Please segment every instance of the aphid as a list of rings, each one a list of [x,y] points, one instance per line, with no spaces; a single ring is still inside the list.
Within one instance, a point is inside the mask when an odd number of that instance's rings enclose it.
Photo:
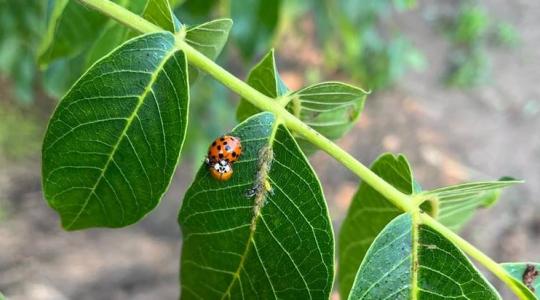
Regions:
[[[205,162],[212,177],[220,181],[225,181],[230,179],[233,173],[232,164],[237,161],[242,153],[242,146],[239,138],[232,136],[226,135],[218,138],[210,145]]]

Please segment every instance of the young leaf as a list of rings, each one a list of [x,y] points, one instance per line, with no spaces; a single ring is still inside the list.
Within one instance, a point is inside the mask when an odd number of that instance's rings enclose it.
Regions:
[[[358,271],[349,299],[496,299],[501,299],[498,294],[461,251],[443,236],[429,226],[418,224],[413,216],[409,214],[402,214],[387,225],[370,247]]]
[[[181,264],[182,299],[276,299],[280,298],[301,299],[328,299],[333,284],[333,234],[325,200],[317,177],[288,130],[282,125],[276,123],[275,117],[269,113],[260,113],[248,119],[235,128],[231,134],[241,139],[244,152],[234,166],[233,178],[225,182],[212,179],[204,163],[186,194],[179,215],[179,221],[184,237]]]
[[[50,17],[48,23],[47,33],[44,38],[40,47],[38,57],[38,61],[41,66],[46,66],[55,59],[74,56],[80,53],[92,44],[100,34],[101,30],[104,28],[107,21],[107,17],[82,5],[78,1],[60,0],[56,0]]]
[[[473,215],[476,210],[480,207],[485,207],[491,205],[496,202],[500,194],[500,189],[522,182],[514,179],[503,178],[503,180],[487,182],[475,182],[446,187],[424,192],[427,197],[435,199],[439,206],[438,213],[436,217],[438,221],[455,231],[459,230]]]
[[[247,83],[254,88],[269,97],[274,99],[287,93],[288,89],[280,78],[276,65],[274,49],[272,49],[267,53],[255,67],[253,67],[248,76]],[[255,114],[260,112],[260,110],[245,99],[241,99],[236,114],[237,120],[242,121]]]
[[[166,30],[174,33],[179,30],[179,22],[172,12],[169,6],[169,1],[161,0],[157,1],[153,0],[145,0],[128,1],[122,5],[134,12],[141,13],[144,18],[152,22]],[[109,22],[92,46],[87,56],[86,66],[89,66],[115,48],[129,39],[139,34],[132,31],[128,26],[115,22]]]
[[[514,282],[523,292],[528,298],[526,299],[540,299],[540,263],[502,263],[501,265],[507,272],[512,278]]]
[[[76,57],[58,59],[49,64],[42,77],[44,87],[47,94],[54,98],[59,99],[63,96],[82,74],[86,68],[84,62],[86,58],[85,52],[75,56]]]
[[[230,3],[231,7],[231,13],[232,19],[236,21],[236,25],[233,29],[233,36],[237,43],[242,54],[246,58],[250,58],[260,50],[270,44],[270,42],[278,23],[281,4],[281,0],[267,1],[251,0],[245,1],[233,1]]]
[[[366,97],[368,92],[353,86],[339,82],[325,82],[306,87],[293,93],[292,100],[286,108],[311,127],[329,139],[335,140],[341,137],[351,129],[360,116],[363,110]],[[296,137],[303,149],[309,153],[317,150],[309,142],[301,137]]]
[[[168,186],[178,161],[186,130],[188,103],[187,65],[184,53],[174,48],[174,36],[170,33],[163,32],[146,35],[129,41],[102,59],[83,75],[61,101],[49,123],[43,146],[43,162],[42,173],[44,193],[51,207],[59,212],[64,229],[71,230],[93,227],[120,227],[135,223],[155,207]]]
[[[286,108],[293,114],[328,138],[335,139],[342,137],[354,124],[358,119],[363,108],[367,92],[355,87],[339,82],[325,82],[304,88],[289,95],[291,99]],[[288,90],[278,74],[273,49],[249,72],[247,83],[267,96],[275,99],[287,94]],[[237,119],[240,121],[260,111],[246,100],[242,99],[237,109]],[[317,150],[300,136],[295,136],[305,154],[309,154]]]
[[[110,22],[102,32],[90,49],[86,57],[86,67],[90,67],[93,63],[108,53],[122,43],[129,39],[131,31],[128,27],[122,24],[114,22]]]
[[[48,66],[45,72],[44,83],[48,94],[57,98],[61,97],[83,72],[96,61],[130,38],[131,29],[123,24],[111,21],[103,20],[91,33],[93,38],[77,40],[72,40],[68,39],[69,35],[61,34],[66,29],[57,29],[59,34],[50,36],[51,47],[58,47],[58,45],[65,44],[74,49],[82,49],[64,54],[60,54],[56,57],[42,64]],[[77,24],[83,24],[90,23],[95,16],[90,13],[80,13],[86,11],[82,5],[76,1],[71,1],[70,5],[76,5],[71,9],[65,9],[59,12],[58,20],[68,20],[71,18],[77,18]],[[141,13],[146,5],[147,0],[117,0],[118,4],[136,13]],[[85,33],[81,30],[81,34]]]
[[[185,40],[189,44],[209,58],[215,60],[221,52],[228,38],[229,33],[233,23],[231,19],[218,19],[194,26],[190,26],[187,28]]]
[[[176,30],[174,17],[168,0],[148,0],[145,8],[143,13],[143,17],[147,20],[167,31],[174,33]]]
[[[399,209],[395,207],[382,195],[365,183],[362,183],[353,199],[348,213],[343,222],[339,236],[339,265],[338,269],[339,287],[340,293],[343,299],[347,299],[359,266],[364,258],[365,254],[375,238],[389,222],[401,213]],[[372,165],[371,170],[396,188],[404,193],[409,194],[413,194],[413,183],[412,172],[408,162],[405,157],[401,155],[395,156],[389,153],[380,156]]]
[[[191,26],[186,29],[185,41],[210,59],[214,60],[218,57],[227,41],[232,25],[232,20],[228,19],[218,19],[195,26]],[[193,83],[198,78],[198,69],[190,67],[190,77]]]

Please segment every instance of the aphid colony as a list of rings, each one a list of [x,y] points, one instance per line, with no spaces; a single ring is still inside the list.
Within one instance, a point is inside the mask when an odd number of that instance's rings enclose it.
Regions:
[[[220,181],[227,181],[232,177],[233,171],[232,167],[233,163],[237,161],[242,153],[242,148],[240,139],[237,137],[226,135],[218,138],[210,145],[205,162],[212,177]]]

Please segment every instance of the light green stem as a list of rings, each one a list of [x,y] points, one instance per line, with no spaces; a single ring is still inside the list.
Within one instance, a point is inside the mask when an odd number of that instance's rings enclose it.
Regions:
[[[399,191],[357,160],[347,152],[331,141],[304,123],[280,105],[275,105],[275,101],[256,90],[224,69],[179,38],[176,39],[176,47],[184,51],[189,62],[212,76],[261,110],[272,112],[278,118],[283,121],[288,128],[302,135],[313,144],[333,157],[358,176],[366,183],[376,190],[397,207],[406,212],[416,212],[416,207],[409,196]],[[422,222],[432,227],[458,245],[465,252],[475,258],[484,265],[511,288],[520,298],[525,299],[523,294],[509,279],[505,271],[495,262],[479,250],[437,221],[422,213]],[[120,6],[107,0],[78,0],[84,4],[103,13],[124,24],[142,33],[147,33],[163,31],[161,28]]]

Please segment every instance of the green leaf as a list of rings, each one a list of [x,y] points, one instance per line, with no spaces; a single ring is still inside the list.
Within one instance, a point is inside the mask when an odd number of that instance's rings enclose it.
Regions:
[[[58,99],[62,97],[77,80],[85,70],[84,62],[87,58],[84,52],[74,57],[68,58],[58,59],[50,63],[44,72],[43,81],[43,85],[48,95]]]
[[[340,293],[343,299],[347,299],[359,266],[364,258],[365,254],[375,238],[389,222],[402,212],[390,203],[386,198],[366,183],[362,183],[353,199],[347,215],[343,222],[339,236],[339,265],[338,269],[339,287]],[[412,194],[413,190],[413,181],[412,172],[408,162],[405,157],[401,155],[395,156],[388,153],[380,156],[371,166],[372,171],[402,192],[408,194]]]
[[[208,19],[208,16],[212,15],[212,10],[216,7],[219,2],[218,0],[186,0],[181,2],[180,6],[175,12],[180,18],[185,23],[192,24],[199,23],[203,22]]]
[[[168,186],[178,161],[186,130],[188,103],[187,66],[184,54],[174,48],[174,35],[163,32],[146,35],[129,41],[102,59],[83,75],[61,101],[49,123],[43,146],[42,176],[45,197],[51,207],[59,212],[64,229],[71,230],[93,227],[120,227],[135,223],[155,207]]]
[[[174,33],[175,31],[175,23],[173,14],[168,0],[148,0],[142,16],[147,20],[151,22],[165,30]]]
[[[269,97],[274,99],[287,93],[288,89],[280,78],[276,65],[274,49],[271,49],[261,60],[257,65],[252,68],[247,78],[247,83],[260,92]],[[255,114],[260,112],[260,110],[249,102],[242,98],[237,109],[236,116],[237,120],[242,121]]]
[[[123,5],[130,10],[136,12],[141,11],[142,17],[152,22],[166,30],[174,33],[179,30],[179,22],[173,14],[169,6],[169,2],[164,0],[155,1],[155,0],[139,0],[135,1],[129,1]],[[93,45],[87,56],[86,66],[88,67],[96,61],[127,40],[139,34],[135,32],[125,25],[115,22],[109,22]]]
[[[48,23],[47,33],[43,40],[39,50],[38,61],[41,66],[46,66],[51,62],[59,58],[72,57],[80,53],[91,45],[100,34],[107,22],[107,17],[82,5],[78,1],[60,0],[56,0],[54,6],[51,16]]]
[[[114,22],[110,22],[105,28],[92,46],[86,58],[86,66],[89,67],[95,62],[104,56],[119,45],[129,39],[131,32],[130,28],[122,24]]]
[[[453,230],[457,231],[471,219],[475,211],[479,208],[489,206],[496,202],[500,195],[500,189],[522,182],[509,178],[503,178],[499,181],[477,182],[468,183],[446,187],[424,192],[422,197],[431,198],[435,200],[438,204],[438,213],[436,217],[439,222]]]
[[[269,45],[278,23],[281,4],[281,0],[270,1],[252,0],[247,0],[243,1],[231,1],[231,15],[235,23],[233,30],[233,36],[238,45],[242,55],[246,58],[250,58]]]
[[[213,179],[204,164],[200,169],[194,181],[185,196],[179,216],[179,221],[184,237],[181,264],[182,299],[217,299],[221,298],[236,299],[328,299],[332,288],[334,268],[333,264],[334,242],[330,219],[321,186],[312,168],[287,129],[277,122],[271,113],[260,113],[248,119],[235,128],[231,134],[241,139],[244,151],[239,161],[234,164],[234,174],[231,180],[223,182]]]
[[[501,263],[501,265],[508,273],[513,281],[527,297],[527,299],[540,299],[540,263]]]
[[[5,298],[5,297],[0,291],[0,300],[5,300],[8,298]]]
[[[185,41],[197,50],[209,58],[214,60],[218,57],[227,41],[232,25],[232,20],[228,19],[218,19],[195,26],[189,26],[186,31]],[[198,69],[190,67],[190,72],[192,83],[198,76]]]
[[[369,249],[356,277],[349,299],[484,299],[501,299],[496,291],[462,252],[442,235],[429,226],[418,224],[413,216],[409,214],[403,214],[388,224],[375,240]]]
[[[190,26],[187,28],[185,40],[189,44],[210,59],[215,60],[221,52],[224,46],[227,41],[230,30],[232,27],[233,23],[231,19],[217,19],[195,26]]]
[[[366,97],[368,92],[353,86],[339,82],[324,82],[318,84],[312,85],[295,92],[292,95],[292,101],[287,105],[288,110],[298,117],[305,123],[329,139],[335,140],[341,137],[351,129],[359,118],[363,110]],[[313,152],[317,149],[301,136],[296,137],[303,149],[309,153]]]
[[[41,39],[45,25],[43,21],[47,5],[46,1],[22,0],[0,1],[0,76],[9,78],[14,97],[20,104],[27,105],[33,102],[34,94],[34,86],[36,74],[36,64],[35,59],[36,53],[36,49]]]
[[[358,119],[363,108],[367,92],[361,89],[339,82],[325,82],[304,88],[289,95],[289,103],[286,108],[304,122],[317,130],[323,135],[331,139],[339,138],[349,131]],[[288,90],[279,75],[276,65],[274,50],[270,50],[250,72],[247,79],[249,85],[271,98],[275,99],[287,94]],[[241,121],[254,114],[261,111],[244,99],[241,100],[236,113],[237,119]],[[300,136],[295,136],[304,152],[309,154],[317,149]]]

